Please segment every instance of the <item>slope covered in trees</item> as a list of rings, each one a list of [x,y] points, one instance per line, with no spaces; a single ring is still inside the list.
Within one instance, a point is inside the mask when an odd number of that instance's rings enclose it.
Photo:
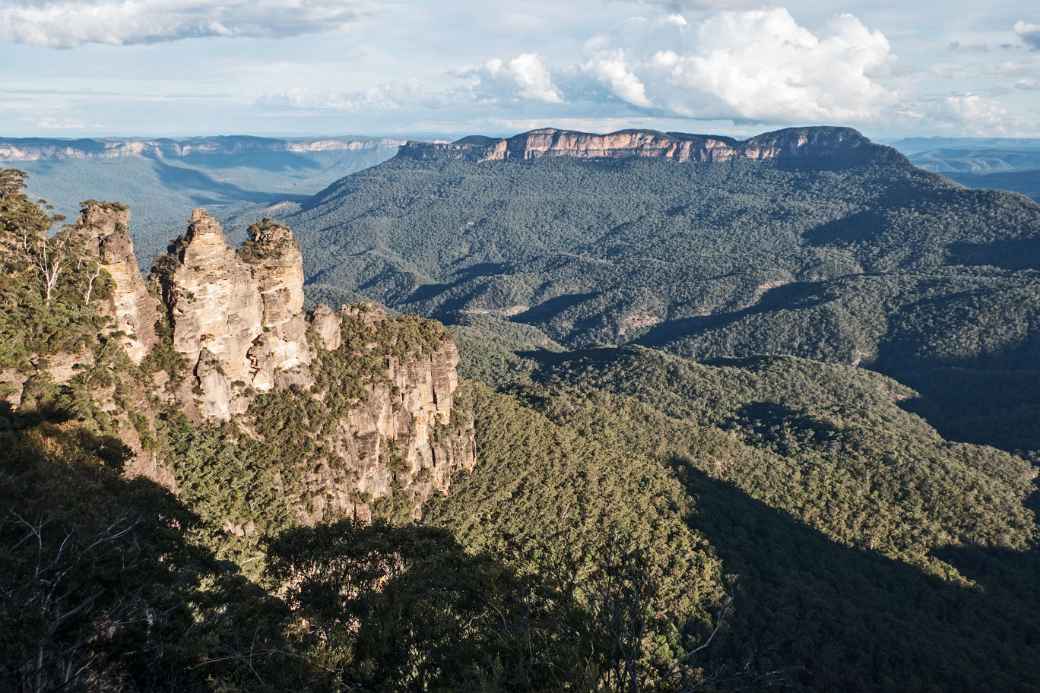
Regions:
[[[1026,691],[1040,683],[1032,651],[1037,642],[1035,581],[1040,578],[1039,533],[1033,508],[1036,471],[1029,462],[992,448],[945,441],[926,421],[899,406],[915,393],[888,378],[855,368],[787,357],[746,359],[711,366],[640,347],[522,356],[467,338],[463,327],[464,373],[496,383],[496,392],[474,386],[482,464],[431,509],[430,521],[452,528],[466,545],[482,548],[519,537],[536,546],[567,544],[587,556],[604,537],[632,535],[662,563],[660,585],[681,584],[688,594],[710,595],[720,587],[732,602],[701,599],[720,631],[696,660],[702,676],[726,690],[943,690],[975,687]],[[719,567],[685,576],[681,557],[701,555],[700,564]],[[679,631],[693,629],[681,614],[668,614]],[[697,543],[675,544],[680,524]]]
[[[1015,194],[965,189],[938,175],[915,168],[896,154],[827,167],[808,161],[679,162],[662,158],[577,159],[564,156],[518,161],[471,161],[435,156],[403,156],[343,179],[316,196],[291,218],[311,259],[306,267],[311,294],[327,299],[360,293],[397,308],[464,324],[483,317],[536,328],[548,339],[572,347],[636,342],[703,359],[777,353],[867,366],[914,383],[928,397],[946,396],[951,377],[985,399],[1009,371],[1035,381],[1040,329],[1040,205]],[[1040,430],[1035,397],[1005,407],[987,426],[1000,429],[999,417],[1016,418],[1019,434],[986,435],[962,416],[936,422],[952,435],[1022,451],[1040,448]],[[942,400],[942,409],[957,409],[955,401]]]

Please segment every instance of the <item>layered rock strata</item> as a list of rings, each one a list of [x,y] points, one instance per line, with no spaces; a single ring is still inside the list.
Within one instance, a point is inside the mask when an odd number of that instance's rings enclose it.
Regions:
[[[139,157],[170,159],[191,157],[285,152],[302,153],[337,151],[359,151],[387,149],[404,144],[403,140],[385,138],[379,139],[330,138],[289,140],[242,136],[195,137],[187,140],[159,139],[78,139],[74,140],[43,138],[0,138],[0,161],[21,162],[48,160],[106,160]]]
[[[400,155],[420,159],[454,159],[474,161],[529,160],[550,157],[566,157],[588,159],[644,157],[670,159],[682,162],[722,162],[740,159],[759,161],[839,161],[845,163],[900,156],[895,150],[873,144],[856,130],[836,127],[786,128],[744,140],[737,140],[730,137],[644,130],[625,130],[607,134],[596,134],[544,128],[507,138],[467,137],[452,143],[432,143],[410,142],[401,148]]]

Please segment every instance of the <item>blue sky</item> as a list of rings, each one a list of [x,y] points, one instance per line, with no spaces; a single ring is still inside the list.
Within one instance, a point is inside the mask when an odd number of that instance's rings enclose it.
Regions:
[[[0,0],[0,136],[176,136],[229,133],[284,135],[345,134],[506,134],[547,125],[597,131],[636,127],[743,135],[795,124],[849,124],[876,138],[910,135],[1040,136],[1040,5],[1034,2],[829,2],[810,0],[780,4],[717,0],[532,0],[528,2],[361,0]]]

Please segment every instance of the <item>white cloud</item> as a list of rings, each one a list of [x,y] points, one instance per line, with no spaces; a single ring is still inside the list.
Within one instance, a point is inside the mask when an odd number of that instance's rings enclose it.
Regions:
[[[409,111],[420,109],[438,109],[458,101],[459,97],[466,95],[446,90],[439,90],[416,80],[386,83],[362,90],[335,92],[295,88],[262,96],[258,101],[258,105],[280,109],[302,109],[336,111],[351,113],[371,113]]]
[[[704,11],[735,10],[761,6],[765,4],[759,0],[636,0],[641,4],[661,7],[675,14],[692,11]]]
[[[54,47],[67,48],[90,43],[117,45],[152,43],[199,37],[282,37],[336,30],[356,21],[370,10],[369,0],[6,0],[0,11],[0,40]]]
[[[775,9],[717,13],[698,24],[682,49],[658,51],[650,60],[648,68],[657,72],[651,99],[655,90],[663,94],[660,103],[675,111],[693,116],[710,114],[762,120],[863,122],[875,119],[895,98],[871,73],[885,67],[892,59],[889,43],[882,33],[870,30],[851,14],[835,17],[820,36],[799,25],[785,8]]]
[[[939,119],[951,120],[956,124],[960,125],[964,130],[978,134],[1007,134],[1013,127],[1011,115],[1003,105],[993,99],[975,94],[965,95],[953,95],[946,97],[943,103],[947,114],[937,114]]]
[[[613,95],[626,102],[638,107],[650,107],[652,104],[646,93],[645,85],[626,63],[624,51],[619,49],[600,52],[584,64],[583,70],[604,85]]]
[[[960,93],[934,99],[924,100],[911,104],[902,104],[891,113],[892,124],[906,125],[912,130],[927,127],[929,131],[961,135],[994,136],[1008,136],[1025,134],[1033,131],[1032,124],[1011,111],[1005,104],[990,96],[972,93]]]
[[[553,52],[553,61],[523,45],[510,57],[498,57],[421,82],[395,81],[367,90],[328,94],[292,90],[259,100],[264,105],[314,111],[348,112],[381,124],[379,113],[394,111],[394,118],[412,124],[431,119],[492,123],[605,123],[670,122],[673,130],[704,129],[690,121],[730,122],[729,130],[754,130],[790,124],[848,124],[876,131],[918,131],[929,128],[946,133],[1020,133],[1031,128],[1022,114],[1021,100],[1037,88],[1029,53],[1018,48],[1016,60],[986,61],[986,80],[999,79],[1006,86],[999,96],[992,88],[977,92],[968,86],[950,96],[949,85],[923,95],[920,81],[899,74],[899,64],[885,35],[846,13],[818,25],[801,24],[784,8],[738,11],[713,11],[631,17],[603,33],[595,33],[582,44],[581,53]],[[965,74],[966,65],[950,64],[955,76]]]
[[[1014,31],[1025,44],[1035,50],[1040,50],[1040,24],[1030,23],[1019,20],[1014,26]]]
[[[508,60],[504,60],[497,58],[489,60],[479,68],[465,73],[476,79],[478,90],[492,98],[502,96],[508,98],[515,97],[552,104],[562,103],[564,98],[553,82],[549,69],[541,57],[533,53],[525,53]]]

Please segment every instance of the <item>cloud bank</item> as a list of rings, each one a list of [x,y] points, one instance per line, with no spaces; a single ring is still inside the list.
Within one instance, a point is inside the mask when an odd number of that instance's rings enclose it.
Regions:
[[[883,71],[893,59],[887,38],[850,15],[839,15],[816,33],[798,24],[785,8],[716,12],[693,22],[680,15],[664,15],[654,19],[634,18],[612,34],[594,36],[585,42],[582,56],[568,62],[552,64],[535,52],[489,59],[479,66],[456,71],[454,83],[442,85],[440,93],[388,84],[375,90],[374,97],[364,93],[309,95],[303,100],[284,94],[266,99],[267,103],[357,111],[359,107],[403,111],[432,101],[454,104],[457,108],[499,106],[532,114],[538,111],[553,117],[655,116],[688,119],[724,119],[761,122],[867,122],[878,118],[897,98],[874,77],[874,71]]]
[[[154,43],[202,37],[284,37],[337,30],[356,21],[370,10],[369,0],[4,0],[0,13],[0,40],[59,48],[69,48],[85,44],[125,45]]]
[[[1014,31],[1026,45],[1035,50],[1040,50],[1040,24],[1028,23],[1024,21],[1018,21],[1014,26]]]

